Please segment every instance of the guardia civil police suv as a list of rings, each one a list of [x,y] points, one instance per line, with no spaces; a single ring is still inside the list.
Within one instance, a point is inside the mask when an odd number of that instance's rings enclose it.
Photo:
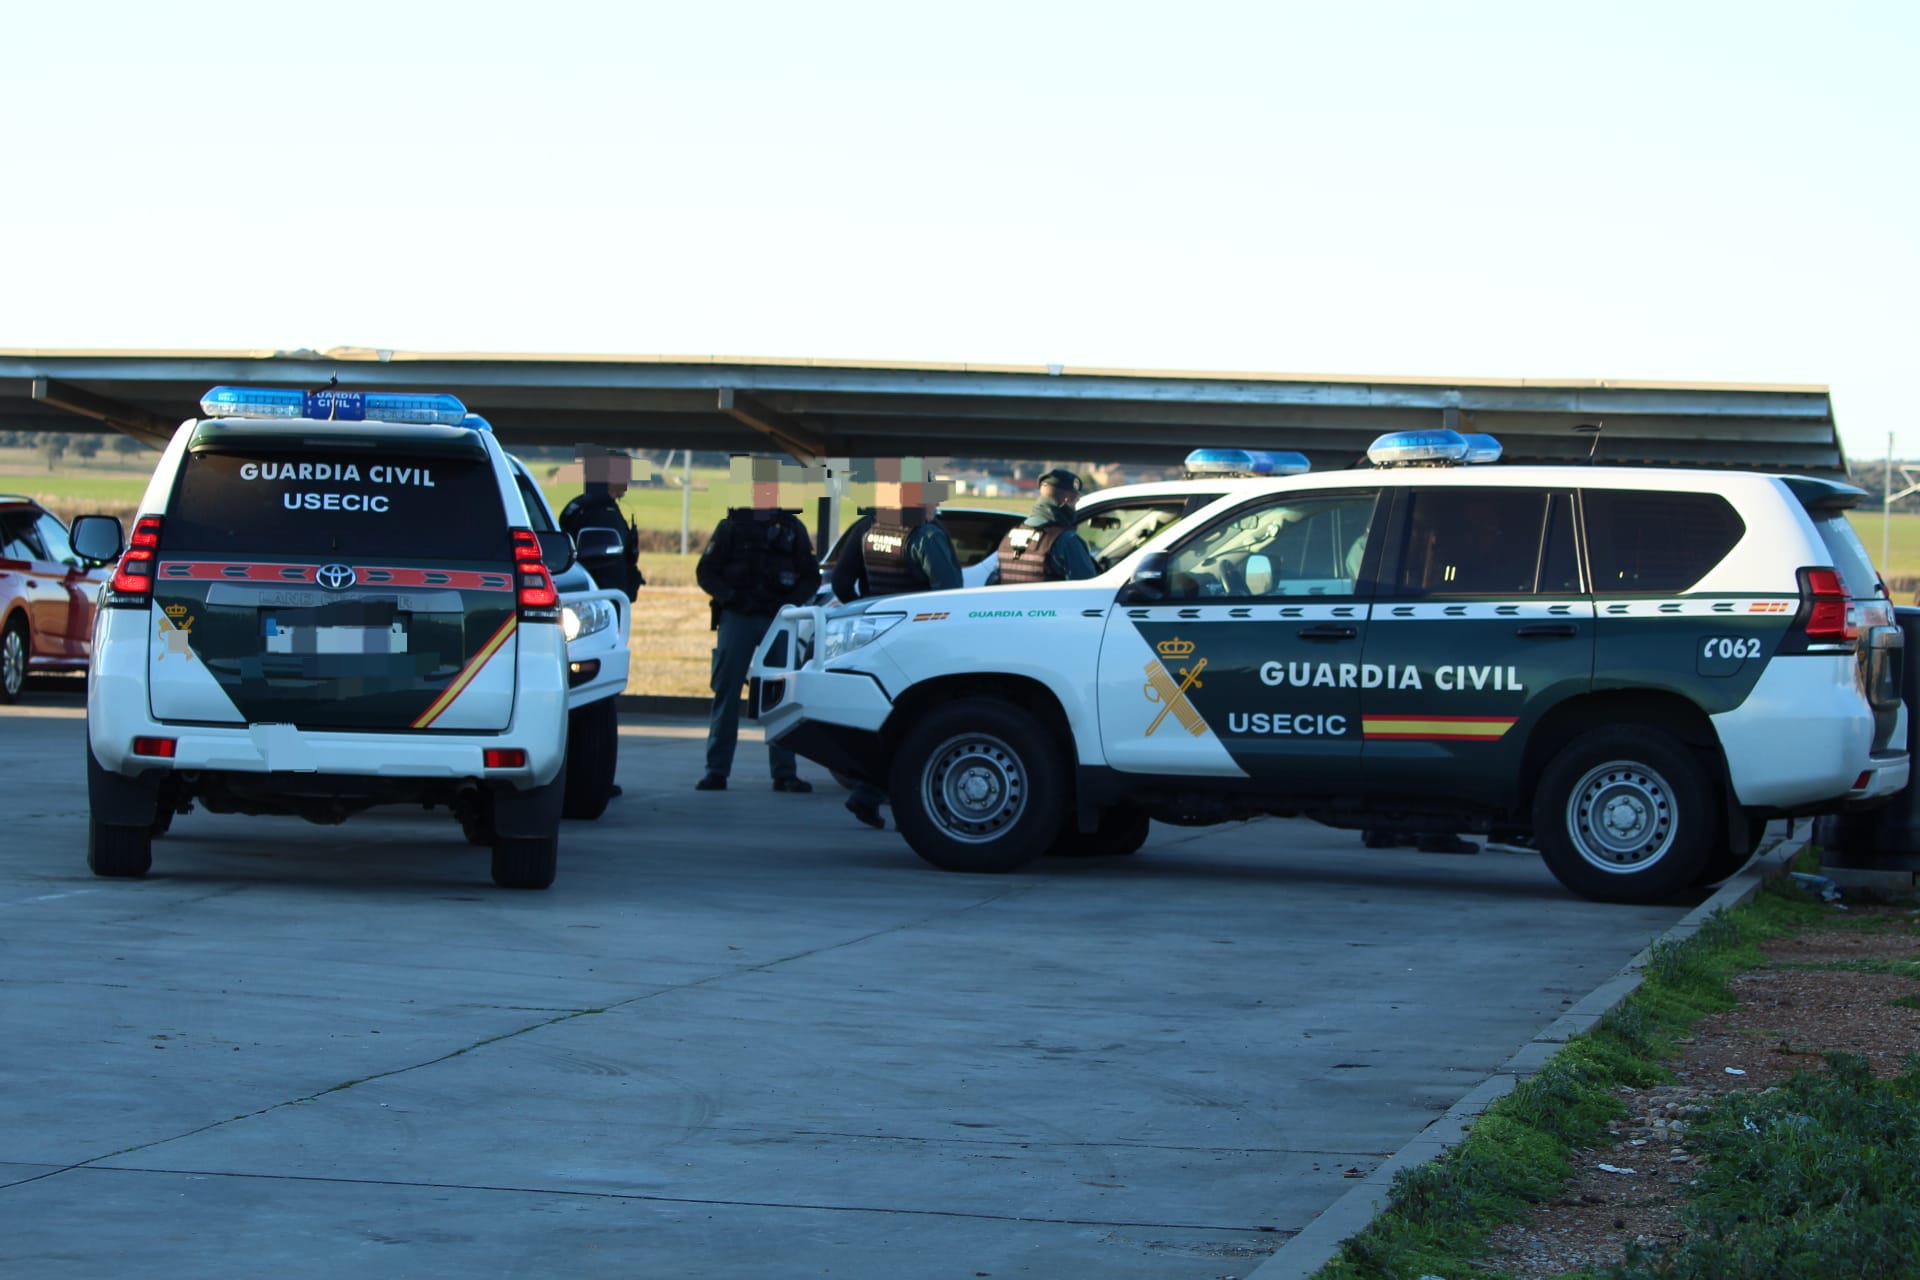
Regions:
[[[900,831],[921,857],[947,870],[1008,871],[1048,852],[1130,853],[1146,839],[1149,819],[1196,825],[1263,814],[1306,815],[1340,828],[1421,831],[1530,830],[1554,875],[1577,894],[1644,902],[1732,874],[1753,853],[1765,818],[1834,811],[1886,799],[1909,780],[1899,634],[1883,587],[1844,515],[1861,491],[1811,477],[1653,468],[1474,465],[1498,457],[1498,443],[1443,430],[1381,437],[1366,469],[1241,482],[1094,580],[882,598],[838,609],[787,609],[770,632],[753,668],[757,710],[772,737],[833,769],[887,785]]]
[[[119,562],[97,614],[88,701],[89,865],[100,876],[143,876],[151,865],[151,838],[193,800],[210,812],[292,814],[330,824],[378,803],[447,805],[474,839],[491,845],[493,880],[502,887],[545,888],[554,879],[564,786],[568,711],[567,645],[553,575],[572,560],[565,533],[535,531],[509,461],[490,432],[471,425],[455,397],[216,387],[200,401],[204,417],[181,424],[156,465],[127,548],[117,519],[91,515],[75,521],[74,541],[81,554]]]

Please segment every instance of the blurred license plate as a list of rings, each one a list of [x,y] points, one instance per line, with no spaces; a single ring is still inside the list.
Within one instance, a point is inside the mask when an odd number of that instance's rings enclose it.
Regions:
[[[408,652],[408,641],[405,618],[396,618],[384,626],[305,624],[290,621],[272,614],[263,614],[262,619],[263,651],[270,654],[314,655],[363,654],[395,654]]]

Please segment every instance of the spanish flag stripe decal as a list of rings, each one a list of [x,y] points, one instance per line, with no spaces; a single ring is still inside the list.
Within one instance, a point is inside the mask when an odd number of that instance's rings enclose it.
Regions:
[[[1407,716],[1401,717],[1369,716],[1363,718],[1363,736],[1369,739],[1492,741],[1502,737],[1516,722],[1516,718],[1468,716]]]
[[[517,625],[517,616],[509,616],[506,621],[470,660],[442,694],[412,723],[412,728],[426,728],[446,710],[513,633]]]

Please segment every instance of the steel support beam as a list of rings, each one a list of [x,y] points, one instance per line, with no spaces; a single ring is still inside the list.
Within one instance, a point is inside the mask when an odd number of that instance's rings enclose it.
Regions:
[[[31,397],[35,401],[103,422],[155,448],[163,448],[178,425],[136,406],[111,399],[47,377],[37,377],[32,380]]]
[[[717,397],[719,410],[760,432],[801,463],[811,463],[826,455],[827,447],[823,437],[745,393],[732,388],[720,388]]]

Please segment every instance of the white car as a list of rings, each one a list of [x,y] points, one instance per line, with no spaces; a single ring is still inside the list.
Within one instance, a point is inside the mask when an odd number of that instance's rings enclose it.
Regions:
[[[627,687],[630,668],[630,602],[622,591],[600,588],[585,566],[596,558],[623,554],[619,530],[582,529],[574,563],[553,577],[561,602],[561,627],[567,642],[569,724],[564,818],[593,820],[602,815],[613,793],[618,754],[617,698]],[[558,520],[523,462],[508,455],[533,529],[541,533],[559,532]]]
[[[1901,639],[1884,589],[1844,514],[1862,493],[1843,483],[1805,477],[1657,468],[1463,465],[1469,443],[1451,431],[1383,437],[1376,468],[1240,482],[1094,579],[884,598],[840,609],[786,609],[753,666],[757,713],[771,738],[839,772],[886,786],[899,828],[919,855],[947,870],[1010,871],[1049,851],[1131,853],[1146,838],[1149,819],[1196,825],[1265,814],[1305,814],[1334,826],[1375,831],[1530,831],[1552,872],[1573,891],[1600,899],[1648,902],[1731,874],[1750,856],[1767,817],[1840,811],[1885,800],[1909,782]]]
[[[202,401],[204,417],[183,423],[160,456],[127,547],[117,518],[83,515],[71,531],[77,554],[118,564],[96,611],[88,702],[89,867],[99,876],[141,877],[151,868],[151,839],[192,802],[213,813],[290,814],[329,825],[378,804],[444,805],[492,851],[492,877],[501,887],[543,889],[555,878],[568,737],[568,656],[561,601],[552,576],[573,560],[566,535],[541,530],[493,433],[465,424],[465,408],[454,397],[215,387]]]

